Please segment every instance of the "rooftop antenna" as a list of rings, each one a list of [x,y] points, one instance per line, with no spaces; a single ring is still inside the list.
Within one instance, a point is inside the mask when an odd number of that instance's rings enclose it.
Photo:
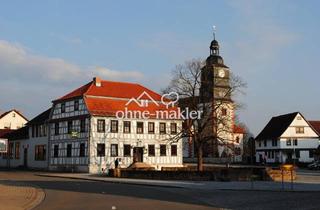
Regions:
[[[214,24],[212,28],[213,28],[213,37],[215,41],[216,26]]]

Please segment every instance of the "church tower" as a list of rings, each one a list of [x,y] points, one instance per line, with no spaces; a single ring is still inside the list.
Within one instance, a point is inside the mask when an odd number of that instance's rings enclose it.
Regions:
[[[202,69],[201,73],[201,77],[200,98],[202,104],[210,104],[212,108],[212,117],[211,121],[208,126],[208,136],[211,136],[205,148],[204,155],[208,157],[222,157],[225,151],[225,147],[229,147],[226,144],[231,141],[232,137],[232,132],[234,117],[234,104],[232,100],[231,95],[232,89],[230,85],[230,69],[224,64],[224,60],[220,55],[220,47],[218,42],[215,38],[215,33],[214,38],[210,45],[210,54],[206,60],[206,65]]]

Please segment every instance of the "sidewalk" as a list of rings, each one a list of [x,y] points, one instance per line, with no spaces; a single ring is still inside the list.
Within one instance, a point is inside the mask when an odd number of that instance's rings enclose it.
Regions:
[[[291,183],[287,182],[282,186],[282,182],[262,181],[248,182],[244,181],[238,182],[226,182],[204,181],[178,181],[160,180],[138,179],[122,178],[100,177],[96,175],[80,173],[44,173],[42,174],[37,174],[38,176],[66,178],[86,180],[95,181],[100,181],[113,183],[126,184],[140,185],[149,186],[164,187],[183,188],[191,189],[214,190],[237,190],[270,191],[294,191],[298,192],[315,191],[320,192],[320,183],[306,183],[294,181],[293,185],[293,189],[291,189]]]
[[[45,195],[44,191],[38,188],[30,186],[27,186],[23,184],[19,183],[18,184],[10,181],[6,181],[2,180],[0,182],[0,196],[1,204],[0,209],[13,210],[20,210],[31,209],[35,207],[42,202],[42,201],[45,197]]]

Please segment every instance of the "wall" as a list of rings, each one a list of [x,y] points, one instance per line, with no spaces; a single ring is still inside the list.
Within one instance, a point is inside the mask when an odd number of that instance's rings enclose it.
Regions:
[[[50,146],[49,151],[50,159],[49,170],[73,170],[77,171],[88,172],[88,167],[89,161],[88,157],[89,153],[88,147],[89,131],[89,127],[90,121],[87,109],[83,99],[81,98],[75,99],[63,102],[65,105],[65,111],[63,114],[61,111],[61,106],[62,102],[54,104],[52,113],[51,120],[54,120],[49,125],[49,144]],[[85,157],[80,157],[80,146],[81,142],[85,144]],[[74,136],[70,133],[68,133],[68,121],[72,121],[72,131],[76,132],[76,136]],[[67,147],[68,143],[72,145],[71,157],[67,157]],[[54,157],[54,145],[58,145],[59,149],[58,153],[58,157]],[[80,125],[81,119],[85,121],[85,130],[81,131]],[[57,122],[59,125],[59,134],[55,136],[55,125]],[[79,107],[77,111],[74,108],[75,101],[79,101]]]
[[[144,147],[143,162],[154,166],[159,169],[164,166],[182,166],[182,142],[181,138],[178,143],[172,143],[177,145],[177,156],[171,156],[171,148],[167,139],[170,138],[170,123],[177,123],[177,127],[178,133],[181,128],[181,121],[159,120],[149,119],[151,120],[133,120],[129,119],[124,121],[131,121],[131,133],[123,133],[123,120],[118,120],[118,133],[110,133],[110,120],[116,120],[116,118],[104,117],[91,117],[90,144],[90,173],[97,173],[102,168],[114,168],[114,162],[116,158],[121,158],[121,162],[120,167],[126,168],[133,163],[133,147]],[[106,129],[104,133],[97,132],[97,119],[104,119],[106,124]],[[105,157],[97,157],[97,143],[105,143]],[[123,152],[123,144],[127,144],[131,145],[131,157],[124,157]],[[118,144],[118,157],[111,157],[110,150],[111,144]],[[144,134],[136,134],[136,125],[137,121],[144,123]],[[148,144],[155,144],[155,157],[149,157],[148,155]],[[159,122],[163,122],[166,123],[166,135],[159,135]],[[148,134],[148,122],[155,122],[155,134]],[[167,144],[166,156],[160,156],[160,144]]]

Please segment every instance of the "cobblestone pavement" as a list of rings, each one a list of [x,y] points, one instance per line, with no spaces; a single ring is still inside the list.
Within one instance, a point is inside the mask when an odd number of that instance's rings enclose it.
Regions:
[[[26,210],[31,209],[35,207],[42,202],[42,201],[45,197],[45,194],[43,190],[37,187],[32,186],[21,183],[16,183],[12,181],[2,180],[0,180],[0,202],[1,200],[0,210]]]

